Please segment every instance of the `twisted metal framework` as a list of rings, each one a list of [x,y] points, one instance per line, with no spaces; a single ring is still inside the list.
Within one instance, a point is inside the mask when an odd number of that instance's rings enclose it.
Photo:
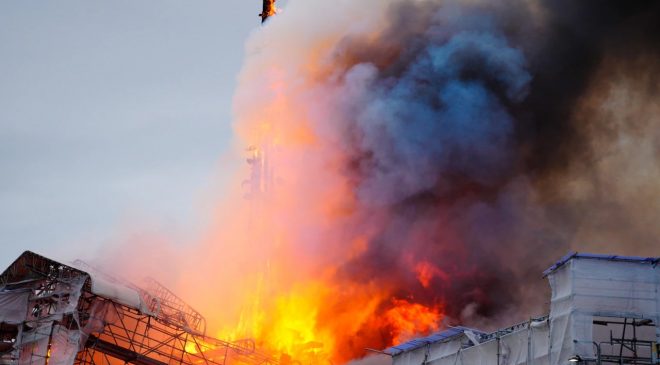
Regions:
[[[233,342],[219,340],[205,335],[206,325],[204,317],[169,290],[151,278],[143,287],[122,283],[139,295],[141,306],[136,306],[109,295],[100,295],[98,290],[94,290],[94,281],[98,274],[90,275],[88,266],[80,262],[74,264],[77,268],[59,263],[28,251],[16,260],[0,277],[0,313],[10,313],[0,317],[0,344],[0,365],[8,364],[60,365],[83,364],[87,365],[108,364],[163,365],[167,364],[206,365],[277,365],[278,361],[268,355],[258,352],[252,339]]]

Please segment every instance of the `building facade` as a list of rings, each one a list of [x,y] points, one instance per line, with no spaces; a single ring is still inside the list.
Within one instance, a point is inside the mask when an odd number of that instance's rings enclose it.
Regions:
[[[491,333],[486,333],[470,328],[458,327],[388,348],[385,352],[392,356],[393,365],[523,365],[594,364],[659,364],[660,320],[660,277],[659,258],[612,256],[574,253],[563,258],[544,272],[552,289],[550,312],[548,316],[537,318]]]

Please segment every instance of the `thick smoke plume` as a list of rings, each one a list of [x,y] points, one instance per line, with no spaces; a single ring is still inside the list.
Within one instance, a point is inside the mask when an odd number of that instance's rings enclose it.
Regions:
[[[455,324],[491,327],[542,314],[547,296],[540,272],[570,249],[625,254],[657,255],[660,208],[660,130],[659,79],[660,11],[658,3],[593,1],[499,1],[295,0],[251,37],[235,100],[237,146],[247,148],[252,169],[237,172],[236,190],[219,206],[217,223],[198,254],[192,254],[183,290],[227,337],[255,336],[265,346],[317,361],[324,355],[339,364],[364,355],[364,348],[384,348],[409,337]]]

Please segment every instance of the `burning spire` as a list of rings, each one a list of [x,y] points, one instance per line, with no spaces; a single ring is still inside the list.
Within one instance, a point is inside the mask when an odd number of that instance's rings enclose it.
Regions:
[[[264,23],[268,17],[269,17],[276,14],[277,10],[275,3],[276,0],[263,0],[263,6],[262,11],[263,12],[258,15],[262,18],[262,23]]]

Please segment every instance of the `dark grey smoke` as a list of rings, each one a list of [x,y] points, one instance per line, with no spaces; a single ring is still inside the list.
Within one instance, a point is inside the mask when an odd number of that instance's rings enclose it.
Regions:
[[[610,168],[592,163],[604,157],[604,150],[594,142],[609,121],[577,116],[587,102],[595,97],[594,84],[604,77],[604,68],[617,65],[633,89],[639,77],[659,71],[660,8],[657,2],[565,1],[534,3],[521,1],[470,5],[434,2],[416,3],[402,2],[390,9],[390,27],[375,39],[347,38],[335,49],[333,62],[340,70],[345,96],[336,107],[343,112],[344,149],[350,152],[344,172],[354,184],[354,194],[366,210],[354,218],[355,230],[378,219],[379,232],[364,254],[343,266],[341,280],[356,280],[399,288],[396,296],[429,305],[443,303],[452,323],[499,325],[543,312],[547,291],[540,272],[570,249],[585,247],[574,242],[575,237],[594,237],[599,222],[617,221],[615,209],[597,220],[584,215],[591,209],[602,209],[603,195],[578,196],[577,191],[591,191],[598,183],[595,174],[611,174]],[[437,275],[425,289],[411,271],[410,262],[429,261],[447,274],[449,281]],[[345,344],[346,348],[385,346],[388,340],[388,328],[364,328],[364,342]],[[637,245],[634,253],[626,248],[626,242],[606,247],[623,253],[656,254],[657,237]],[[644,69],[626,69],[625,65],[641,58]],[[645,163],[658,167],[660,147]],[[622,239],[635,236],[627,227],[619,227]],[[587,224],[595,225],[588,234],[576,234]],[[647,86],[642,95],[659,91],[657,85]],[[614,131],[609,141],[616,143],[619,135]],[[642,123],[644,127],[657,122],[657,118]],[[647,209],[660,214],[658,206]],[[625,197],[616,203],[627,205]]]

